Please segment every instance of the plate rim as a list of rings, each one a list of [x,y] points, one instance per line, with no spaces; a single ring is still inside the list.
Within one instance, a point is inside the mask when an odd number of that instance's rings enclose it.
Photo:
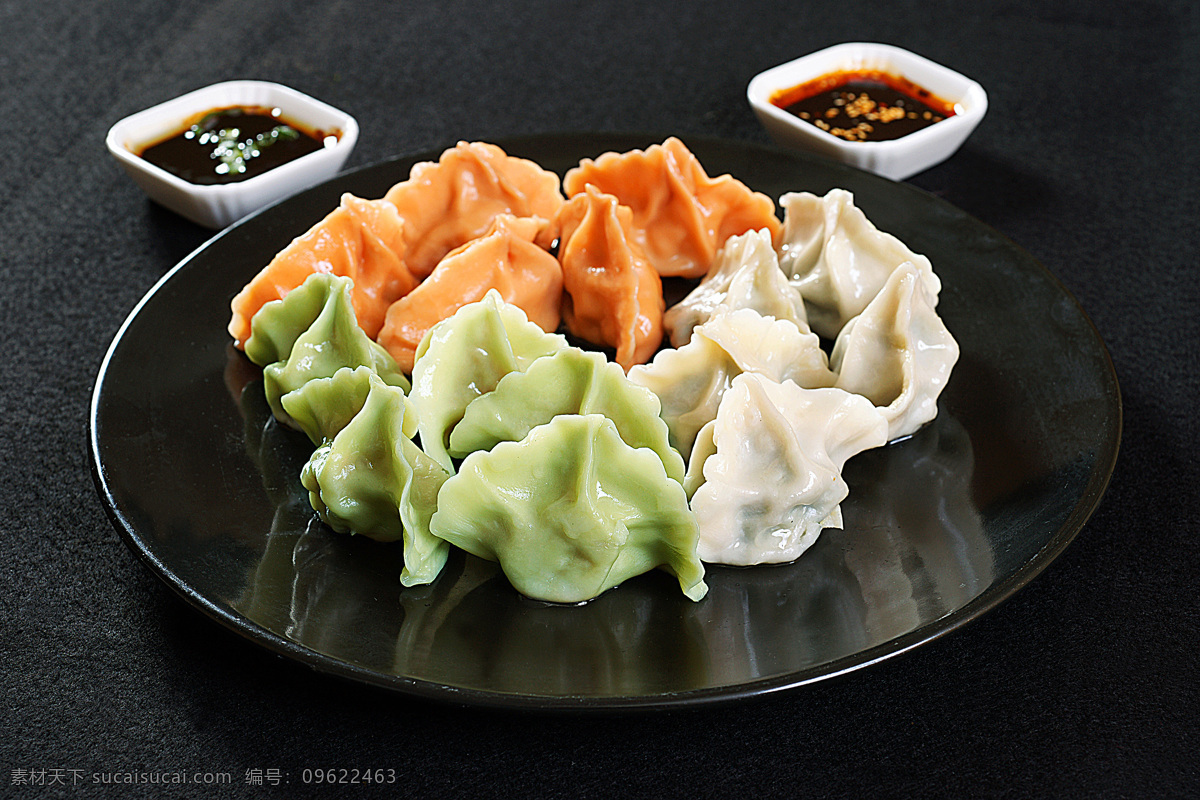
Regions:
[[[104,384],[112,360],[130,326],[155,295],[211,245],[273,210],[311,191],[400,163],[435,158],[442,150],[431,148],[393,155],[340,173],[321,183],[277,201],[212,235],[164,273],[141,297],[121,323],[108,346],[97,371],[88,412],[89,467],[104,511],[124,542],[157,577],[190,606],[225,629],[275,654],[294,660],[322,674],[422,699],[475,708],[541,712],[575,711],[626,712],[657,711],[731,703],[770,696],[857,671],[939,639],[988,613],[1034,580],[1067,549],[1099,507],[1114,474],[1123,432],[1123,401],[1115,365],[1102,335],[1074,294],[1041,261],[1004,234],[954,204],[911,184],[890,180],[845,164],[755,141],[700,135],[611,130],[534,133],[488,139],[506,151],[540,143],[612,139],[659,142],[671,135],[704,145],[762,152],[802,162],[811,161],[918,194],[924,200],[948,208],[1022,253],[1076,309],[1103,357],[1103,374],[1113,390],[1105,395],[1113,399],[1111,447],[1097,450],[1096,464],[1078,498],[1056,531],[1021,565],[962,606],[905,634],[815,667],[737,684],[654,694],[612,696],[531,694],[458,687],[403,675],[389,675],[326,655],[271,631],[232,610],[225,610],[182,579],[155,554],[120,509],[109,485],[101,455],[99,420]]]

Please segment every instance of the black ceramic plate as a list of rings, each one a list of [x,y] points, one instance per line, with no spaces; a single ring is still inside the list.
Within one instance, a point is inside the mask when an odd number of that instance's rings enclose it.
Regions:
[[[996,605],[1036,576],[1079,532],[1107,486],[1119,443],[1122,412],[1116,379],[1103,343],[1075,300],[1027,252],[961,211],[918,190],[827,162],[750,144],[693,139],[687,142],[711,174],[729,173],[774,198],[788,191],[848,188],[874,223],[930,257],[943,283],[939,310],[962,349],[937,420],[907,441],[859,455],[846,466],[851,495],[843,505],[845,530],[827,530],[805,555],[789,566],[709,569],[707,599],[692,604],[664,572],[643,575],[581,607],[552,607],[518,597],[494,565],[458,553],[430,587],[401,588],[399,547],[336,535],[315,521],[297,477],[312,448],[305,438],[271,422],[257,369],[231,348],[226,331],[230,299],[276,252],[335,207],[342,192],[377,198],[431,153],[393,160],[350,173],[276,205],[220,234],[173,269],[142,300],[118,333],[97,378],[91,417],[93,468],[99,491],[119,532],[145,562],[188,602],[243,636],[316,669],[411,694],[468,704],[522,708],[651,708],[737,699],[798,686],[871,664],[941,636]],[[534,159],[560,174],[584,157],[645,146],[666,137],[555,135],[502,142],[510,153]]]

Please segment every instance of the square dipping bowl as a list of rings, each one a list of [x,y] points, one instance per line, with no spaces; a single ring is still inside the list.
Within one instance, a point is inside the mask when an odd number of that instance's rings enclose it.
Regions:
[[[945,160],[957,151],[983,118],[988,104],[986,93],[980,84],[954,71],[904,49],[884,44],[854,42],[836,45],[769,69],[755,76],[748,85],[747,94],[751,106],[776,144],[816,153],[894,180],[902,180]],[[878,70],[909,81],[954,106],[954,114],[926,127],[895,139],[883,141],[850,141],[827,132],[772,103],[772,99],[793,88],[832,73],[858,70]]]
[[[194,91],[126,117],[111,127],[105,141],[110,153],[150,198],[201,226],[220,229],[265,206],[335,175],[340,170],[356,144],[359,128],[354,117],[291,88],[272,82],[240,80],[218,83]],[[320,132],[325,136],[322,148],[244,180],[214,185],[193,184],[147,161],[139,155],[146,147],[183,132],[209,112],[239,106],[278,109],[281,120],[309,132]]]

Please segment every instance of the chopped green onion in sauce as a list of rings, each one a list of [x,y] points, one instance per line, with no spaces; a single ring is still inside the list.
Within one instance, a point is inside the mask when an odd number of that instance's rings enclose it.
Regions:
[[[200,185],[225,184],[249,179],[288,162],[322,149],[337,140],[337,132],[309,131],[282,118],[280,108],[247,106],[215,109],[206,113],[197,121],[179,133],[145,147],[139,154],[144,159],[188,182]]]

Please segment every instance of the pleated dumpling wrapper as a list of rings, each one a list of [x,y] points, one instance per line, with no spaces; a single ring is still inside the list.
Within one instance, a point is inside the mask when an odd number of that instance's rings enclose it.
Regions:
[[[928,258],[912,251],[896,237],[879,230],[855,204],[852,193],[843,189],[832,189],[824,197],[802,192],[785,194],[779,201],[785,212],[783,229],[778,242],[781,269],[804,298],[810,328],[825,338],[834,339],[848,320],[859,314],[882,288],[893,271],[907,261],[916,266],[935,305],[941,286]]]
[[[450,252],[421,284],[390,307],[377,340],[393,356],[404,371],[412,372],[416,349],[430,328],[468,303],[480,301],[489,290],[496,289],[505,301],[523,309],[531,321],[547,332],[555,332],[559,326],[563,283],[561,266],[555,256],[535,242],[548,222],[536,217],[519,218],[504,213],[496,218],[486,234]]]
[[[790,562],[814,543],[824,527],[841,527],[840,504],[850,491],[841,474],[845,462],[856,453],[887,443],[887,424],[881,413],[865,398],[835,388],[803,389],[789,381],[780,383],[758,374],[744,373],[736,377],[722,399],[715,421],[703,431],[710,441],[696,443],[696,451],[706,455],[700,467],[704,481],[694,492],[690,503],[700,525],[699,555],[705,562],[738,565]]]
[[[642,248],[633,236],[631,210],[618,204],[617,199],[590,186],[565,204],[554,222],[559,238],[559,260],[562,266],[564,291],[563,315],[568,329],[573,335],[597,345],[614,347],[616,362],[626,369],[649,360],[661,343],[663,303],[661,278],[648,261]]]
[[[301,482],[308,491],[311,505],[325,523],[337,531],[365,536],[380,541],[402,541],[404,564],[400,581],[407,586],[429,583],[437,576],[448,557],[448,544],[430,533],[429,522],[437,506],[438,492],[449,476],[410,439],[411,426],[406,420],[412,411],[402,391],[371,375],[363,408],[329,441],[317,448],[301,472]]]
[[[683,594],[696,601],[707,593],[702,564],[696,555],[697,524],[680,483],[667,476],[661,459],[650,449],[634,449],[624,442],[611,419],[596,414],[561,416],[532,430],[521,442],[501,442],[489,451],[471,453],[442,488],[431,524],[432,533],[479,557],[498,562],[514,588],[530,598],[559,603],[579,603],[593,598],[626,580],[660,566],[677,577]]]
[[[699,429],[715,418],[723,395],[735,377],[743,372],[759,373],[777,381],[790,380],[806,388],[833,386],[836,376],[828,369],[828,360],[815,333],[803,333],[794,323],[763,316],[753,309],[745,308],[723,314],[696,328],[687,344],[677,349],[664,349],[648,364],[632,368],[628,374],[631,381],[648,388],[659,397],[662,408],[661,414],[669,428],[671,444],[688,458]]]
[[[619,366],[607,361],[602,354],[570,347],[534,361],[525,371],[511,373],[501,378],[493,391],[472,401],[451,434],[449,452],[458,459],[478,450],[489,450],[501,441],[520,441],[534,428],[560,415],[600,414],[612,420],[623,440],[633,448],[647,447],[659,456],[669,477],[682,483],[684,472],[683,458],[668,442],[668,428],[660,416],[660,402],[653,392],[630,381]]]
[[[452,430],[462,418],[468,405],[478,397],[493,390],[502,377],[514,371],[523,371],[536,359],[568,347],[564,337],[546,332],[530,321],[519,307],[505,303],[497,290],[490,290],[481,301],[466,305],[430,329],[417,349],[412,376],[411,399],[416,409],[422,449],[447,471],[453,472],[455,468],[447,448]]]
[[[959,357],[959,346],[937,313],[921,268],[911,263],[906,263],[892,273],[884,287],[861,314],[849,321],[836,341],[830,357],[831,368],[839,375],[835,386],[864,396],[880,407],[889,424],[889,441],[913,434],[938,414],[937,402]]]
[[[565,174],[563,185],[569,197],[582,193],[587,185],[594,185],[599,191],[616,196],[621,204],[631,208],[635,236],[659,275],[699,278],[706,274],[718,249],[731,236],[765,228],[775,237],[781,228],[771,198],[753,191],[731,176],[709,177],[695,155],[678,138],[672,137],[643,151],[637,149],[624,153],[607,152],[594,160],[586,159]]]
[[[315,273],[327,273],[350,278],[353,282],[352,300],[359,325],[374,339],[382,326],[388,306],[417,286],[418,281],[405,264],[404,225],[394,205],[381,200],[366,200],[344,193],[337,208],[280,252],[231,301],[232,316],[228,329],[238,347],[243,347],[250,334],[251,318],[268,302],[281,299]]]
[[[291,426],[303,431],[315,445],[319,446],[329,441],[347,425],[365,405],[372,382],[379,375],[369,367],[361,366],[356,368],[343,367],[327,378],[316,378],[308,381],[298,388],[281,396],[280,403],[288,416]],[[411,439],[417,433],[415,412],[404,415],[404,435]]]
[[[264,391],[272,411],[280,422],[291,427],[303,429],[286,410],[282,398],[313,380],[333,377],[342,368],[367,367],[384,381],[407,392],[410,383],[390,355],[367,335],[357,323],[352,300],[353,284],[351,279],[324,273],[314,273],[283,299],[269,302],[253,317],[250,336],[246,342],[246,355],[253,362],[263,367]]]
[[[552,219],[564,201],[558,176],[532,161],[511,156],[495,145],[482,142],[460,142],[442,153],[437,162],[420,162],[413,166],[408,179],[391,187],[384,198],[396,207],[404,223],[403,237],[406,247],[406,263],[413,273],[422,279],[429,275],[446,254],[458,247],[485,234],[499,214]]]
[[[665,312],[663,323],[672,344],[677,349],[689,341],[694,328],[717,316],[742,308],[751,308],[763,315],[792,322],[804,333],[809,333],[803,298],[798,290],[789,284],[780,267],[769,230],[764,229],[730,237],[718,252],[706,276],[688,295]]]

